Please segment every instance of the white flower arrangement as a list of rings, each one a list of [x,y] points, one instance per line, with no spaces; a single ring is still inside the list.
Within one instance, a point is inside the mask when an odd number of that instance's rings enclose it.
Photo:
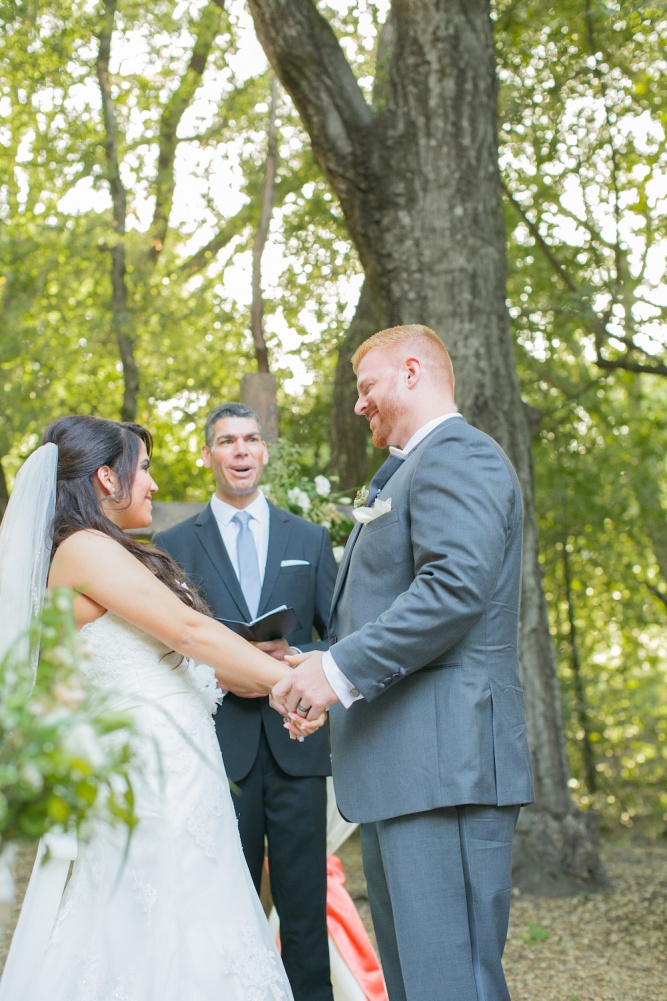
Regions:
[[[326,475],[318,474],[311,478],[304,474],[305,459],[312,463],[312,456],[307,448],[283,440],[270,446],[271,459],[267,471],[267,477],[262,486],[264,492],[276,506],[285,508],[313,523],[321,525],[327,530],[334,545],[345,543],[352,526],[346,507],[352,503],[350,498],[337,494],[334,489],[335,484]]]
[[[311,500],[307,493],[299,487],[294,487],[288,490],[287,495],[289,503],[300,508],[304,514],[310,510],[311,506]]]
[[[314,482],[316,493],[321,497],[328,497],[331,492],[331,482],[325,475],[318,475],[314,477]]]

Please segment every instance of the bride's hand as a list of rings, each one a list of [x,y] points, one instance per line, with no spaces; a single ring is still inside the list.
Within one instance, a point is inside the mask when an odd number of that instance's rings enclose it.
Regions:
[[[294,739],[302,742],[305,738],[313,733],[325,724],[327,720],[327,714],[324,710],[315,720],[305,720],[295,714],[287,713],[284,717],[284,726],[288,731],[290,735],[290,739]],[[281,712],[284,712],[284,707],[281,706]]]

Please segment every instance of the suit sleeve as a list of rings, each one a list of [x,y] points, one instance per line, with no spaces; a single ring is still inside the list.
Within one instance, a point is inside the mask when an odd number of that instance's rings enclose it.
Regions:
[[[399,683],[403,677],[426,666],[439,663],[483,615],[493,595],[502,566],[508,534],[520,515],[520,499],[506,459],[486,440],[464,448],[442,446],[424,451],[410,485],[408,528],[414,565],[412,583],[395,597],[385,612],[335,644],[333,655],[338,668],[368,702],[385,692],[389,678]]]

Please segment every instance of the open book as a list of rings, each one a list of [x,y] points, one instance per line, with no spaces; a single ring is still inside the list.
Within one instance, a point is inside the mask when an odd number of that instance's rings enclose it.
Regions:
[[[219,621],[233,631],[247,640],[257,642],[263,642],[284,637],[289,633],[300,627],[300,622],[294,608],[282,605],[249,622],[245,622],[216,617]]]

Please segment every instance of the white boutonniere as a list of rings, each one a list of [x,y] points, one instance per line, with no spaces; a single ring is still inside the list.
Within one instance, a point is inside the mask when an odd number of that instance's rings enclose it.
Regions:
[[[364,485],[357,492],[354,499],[353,506],[356,509],[364,506],[368,500],[369,494],[369,488]]]
[[[361,524],[366,524],[391,511],[392,507],[391,497],[384,500],[378,497],[375,501],[372,507],[356,507],[352,512],[354,518]]]

